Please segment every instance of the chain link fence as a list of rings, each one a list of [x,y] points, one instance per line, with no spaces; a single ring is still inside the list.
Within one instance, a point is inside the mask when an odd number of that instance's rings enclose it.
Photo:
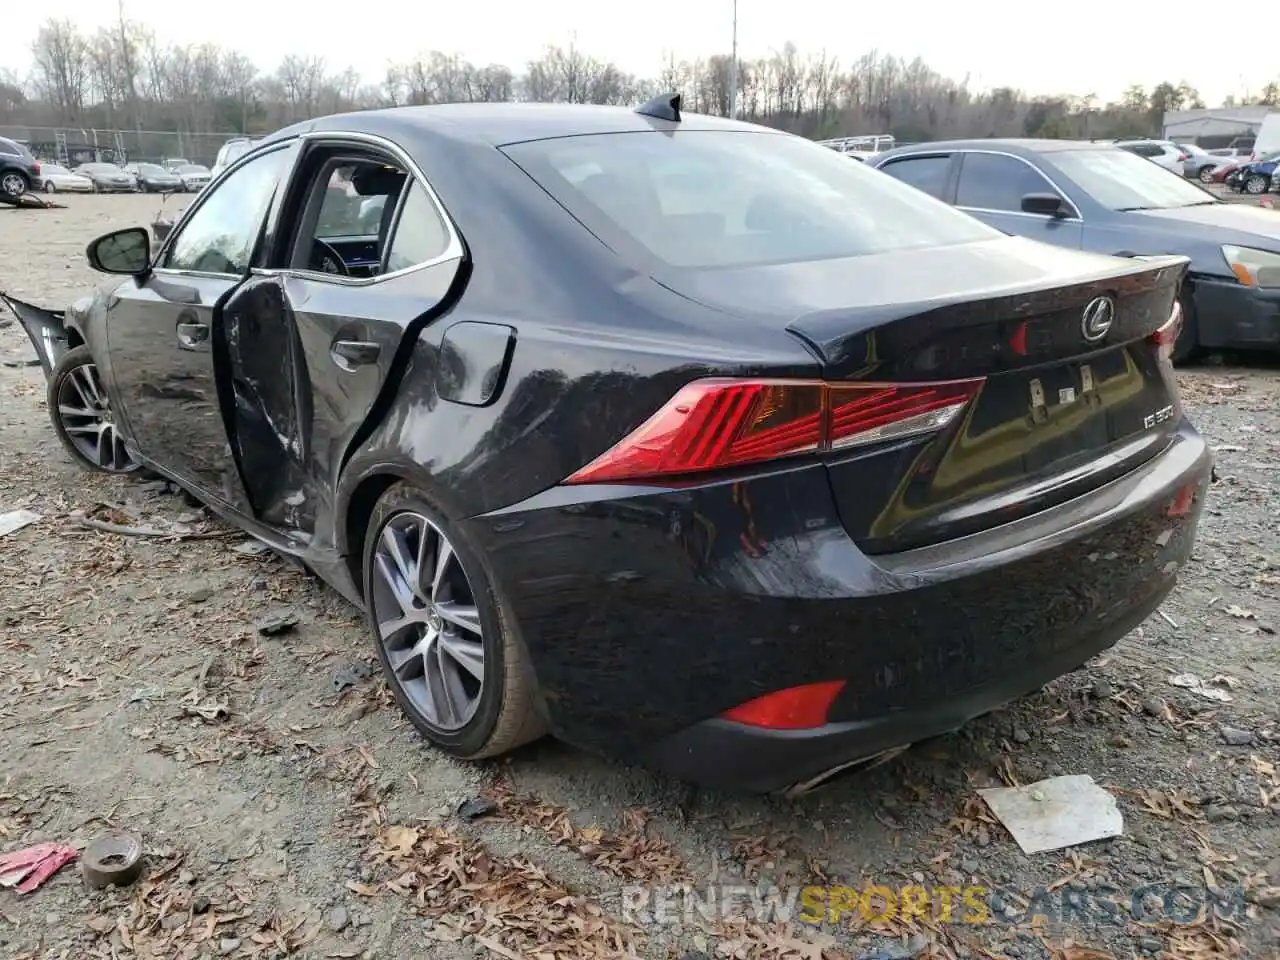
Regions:
[[[228,139],[239,135],[232,133],[189,133],[166,131],[128,130],[112,130],[84,128],[0,125],[0,137],[26,142],[37,158],[51,162],[59,161],[60,144],[59,133],[65,138],[66,158],[71,165],[98,160],[118,163],[147,161],[157,162],[167,159],[182,158],[194,163],[213,164],[218,150]]]

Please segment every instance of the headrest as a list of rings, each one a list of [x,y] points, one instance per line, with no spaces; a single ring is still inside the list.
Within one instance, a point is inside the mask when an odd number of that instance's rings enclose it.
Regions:
[[[361,196],[384,196],[396,194],[403,185],[406,176],[402,171],[388,167],[370,167],[362,166],[354,174],[351,181],[356,193]]]

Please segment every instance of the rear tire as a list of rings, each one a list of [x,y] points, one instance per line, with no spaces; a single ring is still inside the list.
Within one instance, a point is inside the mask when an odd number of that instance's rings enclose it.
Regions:
[[[56,185],[51,181],[46,181],[44,185],[44,192],[48,194],[53,194],[57,192]]]
[[[1198,170],[1197,177],[1200,182],[1205,184],[1212,183],[1213,178],[1214,166],[1212,165],[1207,165],[1202,167]]]
[[[546,725],[534,706],[536,684],[526,650],[491,583],[488,570],[455,525],[428,496],[406,483],[395,484],[379,499],[367,528],[363,557],[364,592],[368,623],[385,677],[402,710],[427,741],[460,759],[478,759],[502,754],[545,735]],[[443,577],[437,568],[439,557],[453,555]],[[446,687],[457,697],[443,696]],[[456,626],[465,619],[470,627]]]
[[[1170,358],[1172,363],[1177,367],[1194,361],[1203,355],[1203,349],[1199,343],[1198,326],[1193,299],[1188,290],[1184,289],[1179,294],[1178,301],[1182,308],[1183,324]]]
[[[0,193],[10,197],[19,197],[27,193],[31,186],[30,182],[24,173],[14,170],[9,170],[0,175]]]

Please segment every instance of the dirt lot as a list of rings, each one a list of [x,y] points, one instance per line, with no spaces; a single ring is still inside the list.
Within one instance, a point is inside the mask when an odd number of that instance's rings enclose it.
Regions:
[[[0,542],[0,851],[49,840],[81,845],[117,829],[140,834],[149,855],[146,878],[132,888],[89,893],[73,864],[30,895],[0,889],[0,957],[585,957],[832,957],[1195,958],[1280,956],[1280,658],[1280,374],[1275,366],[1220,358],[1181,377],[1191,415],[1218,450],[1218,471],[1194,560],[1165,608],[1104,657],[1000,714],[796,801],[709,795],[545,741],[502,763],[460,766],[427,749],[389,702],[356,610],[279,558],[237,551],[246,542],[160,483],[103,479],[77,470],[55,441],[46,416],[43,379],[19,326],[0,316],[0,511],[29,507],[44,518]],[[981,924],[958,892],[949,919],[882,919],[878,896],[826,928],[766,922],[740,892],[732,909],[670,910],[667,922],[633,914],[628,886],[686,880],[700,890],[744,881],[787,885],[924,886],[936,913],[946,887],[986,887],[993,913]],[[0,289],[58,307],[95,281],[82,260],[85,242],[106,229],[146,222],[159,203],[148,197],[85,197],[51,213],[0,211]],[[1118,798],[1125,835],[1061,853],[1024,856],[974,792],[985,784],[1024,783],[1059,774],[1089,774]],[[81,529],[71,515],[105,502],[141,526],[173,521],[206,538],[140,538]],[[1185,672],[1203,679],[1209,694],[1168,683]],[[268,636],[258,627],[279,616],[297,624]]]

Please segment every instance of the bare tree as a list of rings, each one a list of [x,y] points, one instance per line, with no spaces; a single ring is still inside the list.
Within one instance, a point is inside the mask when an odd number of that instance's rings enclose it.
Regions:
[[[367,84],[349,67],[330,72],[322,58],[292,53],[266,74],[241,53],[212,45],[164,46],[151,31],[124,20],[87,37],[69,20],[49,20],[41,26],[34,45],[29,86],[15,77],[0,77],[0,121],[119,129],[130,125],[180,134],[266,131],[318,114],[384,106],[515,100],[610,104],[637,103],[659,90],[682,93],[688,111],[727,114],[730,61],[722,55],[684,61],[665,53],[654,78],[636,77],[576,46],[549,46],[519,74],[501,64],[476,65],[457,53],[426,51],[404,64],[388,64],[381,81]],[[767,56],[738,62],[738,107],[741,118],[814,137],[890,132],[903,140],[964,136],[1114,136],[1158,133],[1163,112],[1201,104],[1198,93],[1184,82],[1164,82],[1151,89],[1134,85],[1115,103],[1099,104],[1095,95],[1032,98],[1008,86],[981,93],[970,89],[968,79],[943,78],[920,59],[908,62],[871,49],[844,67],[825,51],[807,56],[788,42]],[[1280,83],[1271,83],[1260,94],[1261,102],[1280,103]]]
[[[89,95],[90,80],[87,44],[71,20],[49,20],[40,29],[32,49],[34,60],[34,81],[36,92],[55,112],[54,119],[71,123],[80,119]]]

